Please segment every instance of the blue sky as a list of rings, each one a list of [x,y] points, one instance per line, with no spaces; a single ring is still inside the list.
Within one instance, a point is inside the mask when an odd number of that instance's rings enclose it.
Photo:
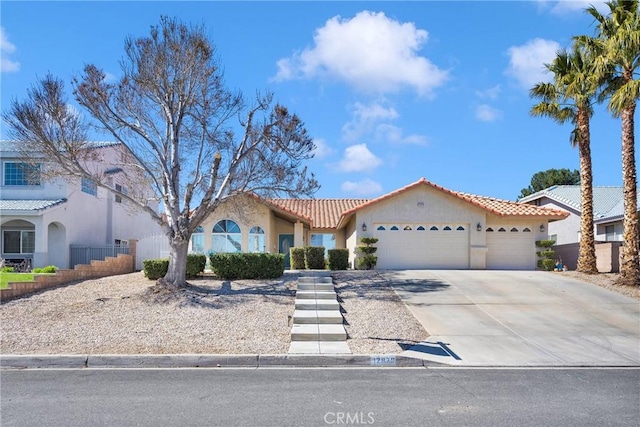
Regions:
[[[535,82],[549,78],[543,67],[560,47],[568,46],[573,35],[594,33],[593,21],[583,11],[587,1],[480,2],[434,1],[358,2],[56,2],[3,1],[1,7],[1,105],[4,112],[11,99],[25,97],[27,88],[49,72],[69,82],[88,63],[95,63],[113,77],[119,76],[125,36],[148,36],[149,27],[158,23],[160,15],[175,16],[186,22],[204,24],[217,47],[228,85],[251,97],[257,90],[274,92],[276,99],[301,117],[318,146],[315,158],[308,163],[322,185],[315,197],[375,197],[423,178],[453,190],[514,200],[536,172],[552,168],[578,168],[578,152],[569,144],[570,125],[561,126],[548,119],[528,116],[532,102],[527,91]],[[621,185],[620,123],[599,106],[592,122],[592,154],[595,185]]]

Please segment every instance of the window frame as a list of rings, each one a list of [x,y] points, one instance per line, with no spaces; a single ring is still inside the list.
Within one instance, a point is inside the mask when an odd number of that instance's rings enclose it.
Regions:
[[[43,164],[39,163],[32,165],[26,162],[19,161],[15,160],[5,160],[3,162],[2,185],[9,187],[38,187],[42,186],[42,178],[41,173],[42,165]],[[7,172],[8,174],[7,165],[24,165],[31,168],[35,168],[37,171],[37,182],[29,182],[29,180],[25,178],[25,173],[22,171],[19,172],[22,180],[20,183],[7,182]],[[17,166],[16,170],[20,170],[21,168]],[[12,177],[12,179],[15,178],[17,179],[17,177]]]

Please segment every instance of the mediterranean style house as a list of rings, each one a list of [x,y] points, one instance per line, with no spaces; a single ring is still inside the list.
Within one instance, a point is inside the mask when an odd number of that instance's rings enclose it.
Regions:
[[[28,260],[32,267],[55,265],[60,268],[70,268],[70,245],[126,245],[129,240],[160,232],[159,226],[151,220],[148,214],[132,209],[124,198],[114,195],[90,180],[84,179],[68,180],[62,179],[46,180],[40,176],[40,165],[29,165],[23,162],[13,141],[0,141],[0,212],[1,258],[9,260]],[[92,143],[92,149],[100,151],[102,162],[92,165],[103,170],[107,180],[126,192],[127,181],[121,168],[110,167],[108,159],[113,159],[114,165],[125,147],[117,142]]]
[[[223,205],[204,221],[192,237],[191,248],[192,252],[267,252],[289,254],[289,247],[323,246],[327,249],[348,248],[351,266],[356,267],[357,247],[362,237],[378,237],[377,268],[384,269],[515,269],[534,270],[537,262],[535,241],[548,238],[549,223],[566,218],[567,212],[556,209],[468,194],[450,190],[423,179],[374,199],[264,199],[254,196],[246,196],[239,200]]]

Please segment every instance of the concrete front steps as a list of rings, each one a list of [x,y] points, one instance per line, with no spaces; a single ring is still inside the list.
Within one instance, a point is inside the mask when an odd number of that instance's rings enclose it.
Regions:
[[[294,354],[350,354],[351,352],[346,342],[347,336],[343,323],[343,319],[332,280],[328,273],[324,272],[320,273],[316,272],[313,276],[299,276],[291,334],[291,342],[289,353]]]

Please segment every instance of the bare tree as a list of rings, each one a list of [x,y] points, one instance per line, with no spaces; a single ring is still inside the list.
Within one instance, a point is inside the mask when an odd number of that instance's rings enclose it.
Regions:
[[[194,229],[224,201],[239,194],[252,193],[267,197],[284,194],[290,197],[311,196],[320,186],[304,165],[315,147],[301,120],[281,105],[274,104],[272,94],[257,95],[255,103],[248,108],[242,96],[226,88],[213,43],[208,39],[202,26],[192,27],[171,18],[162,17],[159,24],[151,28],[150,37],[125,40],[125,56],[121,63],[123,77],[111,84],[104,72],[94,65],[87,65],[81,75],[73,80],[73,95],[98,126],[105,130],[126,148],[120,160],[123,170],[127,171],[132,185],[148,184],[165,211],[161,214],[148,206],[148,201],[129,192],[119,191],[104,178],[104,171],[89,169],[87,165],[96,162],[98,154],[87,141],[88,124],[68,105],[61,80],[48,76],[34,85],[23,102],[13,100],[8,111],[3,113],[10,135],[20,143],[26,158],[52,159],[48,172],[53,175],[87,177],[144,210],[160,225],[170,241],[171,250],[169,269],[162,283],[178,286],[186,285],[186,262],[189,240]]]

